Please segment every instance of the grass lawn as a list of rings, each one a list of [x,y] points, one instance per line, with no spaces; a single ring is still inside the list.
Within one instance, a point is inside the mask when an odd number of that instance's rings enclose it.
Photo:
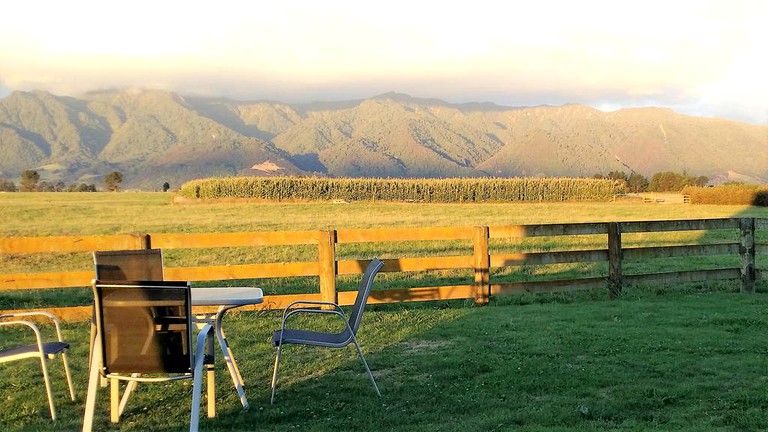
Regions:
[[[201,431],[263,430],[452,431],[484,430],[563,431],[741,431],[768,430],[768,357],[766,281],[759,281],[757,295],[738,294],[738,282],[676,286],[629,287],[620,300],[608,301],[605,290],[493,298],[489,306],[477,307],[463,301],[371,306],[362,323],[360,340],[384,396],[377,398],[352,347],[342,350],[286,347],[276,405],[269,405],[269,383],[275,350],[269,344],[271,332],[279,326],[279,312],[233,312],[225,320],[227,334],[246,381],[251,408],[243,412],[222,364],[217,371],[217,419],[202,419]],[[170,193],[0,194],[0,236],[38,236],[170,232],[218,232],[472,225],[491,225],[708,218],[739,216],[768,217],[767,208],[735,206],[651,205],[628,203],[553,203],[525,204],[271,203],[225,202],[188,205],[172,205]],[[34,361],[0,365],[0,431],[80,430],[87,378],[88,323],[65,323],[65,336],[72,342],[71,359],[80,400],[69,403],[59,361],[51,363],[60,421],[51,423],[37,365]],[[118,427],[109,424],[107,389],[101,390],[95,430],[184,430],[188,428],[191,382],[141,385]],[[90,253],[0,257],[0,273],[92,269]],[[165,258],[170,267],[232,259],[239,255],[201,250],[188,255],[171,251]],[[3,307],[47,304],[38,291],[0,296]],[[424,285],[430,274],[396,279],[385,273],[373,284],[390,288]],[[90,293],[86,289],[53,290],[56,304],[88,304]],[[530,245],[530,250],[553,250],[591,245],[588,237],[572,245],[557,242]],[[667,239],[640,235],[628,236],[624,245],[664,245]],[[365,249],[339,248],[339,257],[368,256],[374,252]],[[529,244],[491,244],[499,250],[528,250]],[[441,244],[436,253],[452,254],[466,245]],[[16,340],[19,334],[2,328],[0,345]],[[428,244],[422,252],[404,244],[404,255],[435,253]],[[691,233],[690,242],[706,241],[707,233]],[[509,278],[525,277],[536,269],[523,269]],[[273,250],[252,259],[274,259]],[[278,282],[268,289],[279,290],[289,282]],[[353,281],[344,279],[339,286],[354,286]],[[316,288],[308,281],[304,291]]]
[[[384,396],[377,398],[351,346],[344,350],[286,347],[276,405],[269,405],[269,381],[274,352],[268,341],[279,320],[278,313],[241,312],[226,319],[227,333],[247,383],[250,410],[242,411],[222,364],[218,371],[218,418],[200,422],[202,431],[259,430],[267,431],[326,430],[462,431],[476,430],[576,431],[641,430],[739,431],[768,429],[768,347],[765,336],[767,299],[764,285],[755,296],[689,286],[683,289],[636,288],[627,292],[622,300],[610,301],[595,293],[536,295],[498,299],[486,307],[469,306],[463,303],[373,306],[365,315],[360,340]],[[0,422],[3,430],[76,430],[81,426],[83,401],[68,402],[60,368],[54,363],[56,402],[61,418],[55,426],[50,423],[36,363],[5,365],[0,394],[3,401]],[[187,427],[191,388],[189,383],[144,385],[131,401],[118,429],[108,422],[108,390],[100,391],[96,430],[183,430]],[[66,324],[66,335],[73,342],[72,357],[78,393],[84,398],[86,382],[87,326],[81,323]]]

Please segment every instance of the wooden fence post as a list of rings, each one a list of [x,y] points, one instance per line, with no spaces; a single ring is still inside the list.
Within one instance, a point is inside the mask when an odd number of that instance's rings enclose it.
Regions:
[[[320,231],[318,239],[318,253],[319,275],[320,296],[322,301],[337,302],[336,279],[337,268],[335,258],[336,230],[329,231]]]
[[[608,244],[609,274],[608,280],[609,288],[609,294],[611,298],[617,298],[620,294],[622,290],[623,279],[622,262],[623,254],[622,250],[621,227],[620,223],[611,221],[608,225]]]
[[[474,232],[473,242],[474,252],[474,261],[473,266],[474,270],[475,304],[486,304],[489,302],[490,290],[490,278],[489,274],[490,268],[489,245],[489,227],[485,226],[476,226]]]
[[[755,293],[756,266],[755,257],[755,218],[740,218],[740,245],[739,249],[741,258],[741,292],[750,293]]]

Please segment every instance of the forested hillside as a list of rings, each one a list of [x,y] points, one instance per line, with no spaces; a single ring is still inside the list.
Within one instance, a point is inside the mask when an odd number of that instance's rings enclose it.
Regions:
[[[248,175],[310,175],[344,177],[474,177],[557,176],[586,177],[613,171],[649,175],[665,170],[705,176],[717,182],[732,180],[768,183],[768,127],[727,120],[684,116],[667,109],[640,108],[606,112],[583,106],[512,108],[486,104],[452,104],[391,93],[365,100],[297,105],[274,102],[249,102],[187,97],[159,90],[112,90],[89,93],[78,97],[63,97],[40,91],[14,93],[0,101],[0,178],[17,179],[22,170],[37,169],[43,180],[98,183],[109,171],[123,172],[125,187],[157,189],[166,181],[176,188],[186,180],[202,177]]]

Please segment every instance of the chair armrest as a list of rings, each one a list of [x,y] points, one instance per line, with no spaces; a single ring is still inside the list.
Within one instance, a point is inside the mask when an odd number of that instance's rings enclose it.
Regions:
[[[51,313],[46,311],[30,311],[28,312],[22,312],[7,314],[3,314],[0,318],[7,318],[12,317],[16,318],[21,317],[27,317],[40,316],[45,317],[51,320],[54,325],[57,337],[59,342],[64,342],[62,335],[60,323],[59,319]]]
[[[337,303],[326,301],[299,300],[290,303],[283,311],[283,322],[287,316],[292,314],[291,311],[298,310],[308,311],[315,309],[299,308],[293,308],[298,305],[305,306],[331,306],[335,310],[341,311],[341,307]]]
[[[317,306],[332,306],[335,308],[341,307],[336,303],[328,301],[322,301],[302,300],[298,300],[290,303],[285,309],[289,309],[297,305],[304,305],[308,306],[312,305]]]
[[[305,313],[309,314],[332,315],[337,316],[349,327],[346,317],[342,309],[334,310],[313,309],[299,308],[294,308],[284,314],[281,324],[281,330],[285,330],[286,323],[289,317],[299,314]]]
[[[0,327],[11,326],[25,326],[31,329],[35,335],[36,343],[38,350],[41,354],[44,352],[42,336],[37,326],[33,322],[24,320],[15,320],[13,321],[0,321]]]

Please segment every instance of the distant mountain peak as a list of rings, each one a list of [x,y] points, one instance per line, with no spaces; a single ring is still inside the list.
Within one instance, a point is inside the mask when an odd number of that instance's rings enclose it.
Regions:
[[[727,120],[686,116],[666,108],[648,107],[604,112],[588,106],[576,104],[530,107],[507,107],[489,103],[450,103],[440,99],[420,98],[392,91],[368,99],[300,104],[264,101],[246,102],[217,98],[190,97],[164,90],[133,88],[96,90],[77,98],[57,96],[45,91],[15,92],[0,100],[0,172],[12,179],[24,170],[39,167],[59,167],[40,171],[45,180],[71,182],[99,178],[114,170],[123,172],[127,188],[160,188],[165,181],[176,184],[198,177],[244,175],[327,175],[341,177],[583,176],[630,170],[647,176],[663,171],[676,171],[718,179],[739,178],[768,182],[768,127]]]

